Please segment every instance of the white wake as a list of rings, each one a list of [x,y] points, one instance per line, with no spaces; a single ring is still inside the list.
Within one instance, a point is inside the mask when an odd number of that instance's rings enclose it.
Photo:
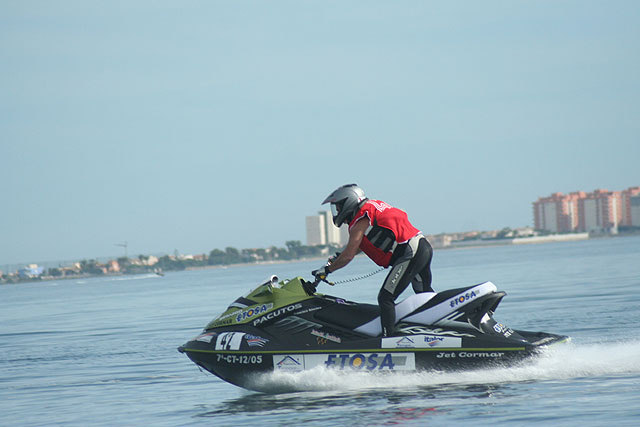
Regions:
[[[592,344],[581,344],[567,343],[550,347],[538,356],[511,367],[482,369],[457,372],[426,371],[410,373],[379,374],[338,370],[319,367],[303,372],[275,372],[257,377],[254,383],[257,389],[274,392],[299,391],[344,391],[382,388],[386,389],[453,385],[492,384],[527,381],[561,380],[565,379],[632,374],[640,374],[640,341]]]

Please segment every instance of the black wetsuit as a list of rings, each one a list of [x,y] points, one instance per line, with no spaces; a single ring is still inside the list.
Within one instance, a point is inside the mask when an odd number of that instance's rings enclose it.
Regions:
[[[431,286],[432,278],[430,267],[433,251],[431,246],[425,237],[419,235],[412,239],[408,243],[400,245],[394,250],[391,262],[392,267],[381,288],[378,295],[378,301],[381,311],[381,320],[384,337],[393,335],[395,328],[395,300],[407,287],[411,281],[415,293],[434,292]]]

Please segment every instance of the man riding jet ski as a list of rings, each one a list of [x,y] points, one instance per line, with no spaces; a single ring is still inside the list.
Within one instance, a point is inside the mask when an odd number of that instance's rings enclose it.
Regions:
[[[345,266],[361,251],[383,268],[392,267],[378,293],[378,303],[380,307],[380,316],[383,336],[391,336],[395,333],[394,329],[395,321],[394,302],[412,281],[415,293],[433,292],[431,285],[432,277],[430,267],[433,252],[430,244],[420,231],[411,224],[405,212],[382,201],[367,199],[362,189],[355,184],[341,186],[329,195],[322,204],[331,203],[334,224],[339,227],[344,224],[349,225],[349,238],[346,249],[327,265],[311,272],[318,280],[324,280],[328,274]]]
[[[504,295],[491,282],[440,292],[424,292],[410,296],[394,306],[396,337],[383,337],[380,319],[381,312],[377,305],[356,303],[337,297],[314,293],[320,279],[310,283],[300,277],[281,282],[273,275],[270,280],[231,303],[225,311],[206,326],[202,333],[178,349],[198,365],[227,382],[249,389],[261,390],[260,374],[283,371],[292,372],[324,368],[378,372],[466,369],[488,364],[508,364],[533,355],[543,347],[567,340],[568,337],[541,332],[514,330],[494,320],[493,314]]]

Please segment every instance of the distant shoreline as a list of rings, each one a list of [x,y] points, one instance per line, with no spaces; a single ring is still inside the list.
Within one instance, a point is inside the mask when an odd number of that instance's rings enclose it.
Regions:
[[[321,257],[313,257],[296,259],[288,260],[279,260],[259,261],[248,263],[237,263],[225,265],[214,265],[192,266],[185,268],[184,272],[185,271],[205,270],[212,269],[225,269],[234,267],[245,266],[250,266],[254,265],[258,266],[276,264],[287,264],[292,263],[319,260],[325,260],[328,258],[320,256]]]
[[[559,234],[517,238],[458,241],[452,244],[444,246],[434,246],[434,250],[449,250],[504,246],[514,246],[526,244],[540,244],[577,241],[639,236],[640,233],[627,233],[615,235],[604,234],[600,235],[589,235],[589,233],[572,233],[568,234]],[[37,278],[14,281],[0,281],[0,285],[18,285],[24,283],[31,283],[43,281],[49,281],[79,279],[88,279],[98,277],[112,277],[137,276],[145,274],[163,276],[166,272],[156,273],[152,271],[142,271],[138,273],[111,272],[106,274],[90,274],[86,273],[64,276],[42,276]],[[327,256],[314,256],[304,258],[281,260],[270,260],[242,263],[208,265],[188,266],[181,270],[167,270],[167,272],[173,271],[191,271],[215,269],[225,269],[237,267],[254,265],[259,266],[267,265],[286,264],[297,262],[316,261],[325,261]],[[357,256],[365,256],[363,253]]]
[[[496,246],[521,245],[524,244],[539,244],[557,242],[564,242],[586,240],[593,238],[589,233],[585,232],[583,233],[557,234],[542,236],[520,237],[515,238],[478,240],[460,241],[454,242],[447,246],[438,248],[436,249],[453,249],[477,247]],[[610,238],[615,236],[606,236]]]

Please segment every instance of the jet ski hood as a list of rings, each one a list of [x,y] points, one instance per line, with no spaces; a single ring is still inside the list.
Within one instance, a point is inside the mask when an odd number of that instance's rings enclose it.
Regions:
[[[301,277],[285,282],[278,282],[278,277],[273,275],[265,282],[230,304],[225,311],[206,326],[204,330],[226,326],[233,326],[247,324],[255,322],[255,326],[274,318],[296,310],[301,307],[300,302],[314,298],[304,291]]]

